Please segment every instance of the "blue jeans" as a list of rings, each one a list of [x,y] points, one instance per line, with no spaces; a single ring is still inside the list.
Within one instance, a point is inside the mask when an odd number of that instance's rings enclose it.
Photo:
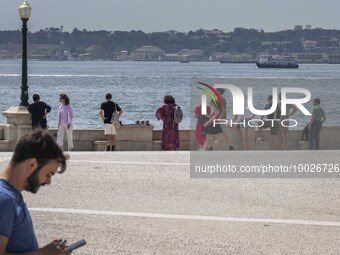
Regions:
[[[319,120],[314,120],[311,126],[309,141],[310,147],[311,150],[316,149],[314,150],[319,150],[320,133],[322,125],[322,122]]]

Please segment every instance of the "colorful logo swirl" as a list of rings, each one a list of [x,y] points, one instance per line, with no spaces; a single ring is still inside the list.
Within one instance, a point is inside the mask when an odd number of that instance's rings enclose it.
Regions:
[[[206,83],[201,82],[197,82],[197,83],[206,87],[206,88],[196,87],[206,93],[210,97],[214,104],[219,110],[220,112],[222,111],[222,107],[223,103],[220,93],[212,86]],[[207,87],[209,89],[206,89]],[[216,95],[216,99],[215,97]]]

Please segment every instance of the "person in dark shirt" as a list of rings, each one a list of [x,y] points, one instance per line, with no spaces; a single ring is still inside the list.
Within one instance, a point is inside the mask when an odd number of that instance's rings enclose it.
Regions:
[[[28,106],[28,110],[31,115],[32,121],[32,128],[33,130],[38,129],[46,129],[47,127],[47,114],[51,111],[51,107],[47,104],[44,102],[40,101],[40,96],[37,94],[33,94],[33,98],[32,96],[34,102],[32,103]]]
[[[311,119],[308,125],[310,132],[310,137],[309,141],[311,150],[316,149],[314,150],[319,150],[320,136],[320,132],[322,128],[323,123],[326,121],[326,115],[324,111],[320,106],[321,101],[318,97],[313,100],[313,110]]]
[[[103,121],[105,128],[104,134],[107,136],[107,147],[106,151],[114,151],[116,143],[116,128],[112,118],[114,113],[117,111],[118,117],[122,116],[123,111],[122,110],[118,104],[112,101],[112,96],[109,92],[106,95],[106,101],[101,104],[99,114]]]

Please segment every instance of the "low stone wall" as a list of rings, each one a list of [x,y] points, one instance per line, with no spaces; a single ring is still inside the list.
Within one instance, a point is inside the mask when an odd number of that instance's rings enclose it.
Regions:
[[[154,151],[161,150],[161,146],[162,130],[154,130],[153,126],[141,125],[124,125],[117,132],[117,151]],[[75,129],[73,133],[74,139],[74,150],[79,151],[104,151],[106,148],[106,138],[103,130],[97,129]],[[340,149],[340,126],[323,126],[321,133],[320,149],[324,149],[335,150]],[[11,124],[0,124],[0,151],[12,151],[19,136],[17,133],[18,127]],[[229,128],[227,132],[229,140],[227,144],[221,143],[216,143],[215,149],[228,149],[230,143],[237,150],[242,150],[241,136],[239,130],[234,128]],[[288,134],[288,150],[294,150],[309,149],[309,143],[300,141],[301,137],[301,130],[290,130]],[[194,130],[180,130],[180,150],[194,150],[198,148],[194,136]],[[276,136],[271,136],[269,130],[263,130],[264,141],[260,142],[254,141],[254,150],[271,150],[276,149],[274,145]],[[57,129],[50,129],[48,132],[55,137],[57,136]],[[67,150],[67,144],[65,140],[64,147]],[[255,131],[255,137],[257,137],[257,131]]]
[[[122,151],[146,151],[161,150],[161,146],[162,130],[154,130],[152,126],[142,125],[123,125],[117,132],[117,142],[116,149]],[[17,140],[23,135],[31,132],[31,119],[26,107],[17,106],[11,107],[6,111],[2,113],[7,119],[7,124],[0,124],[0,151],[13,151]],[[106,138],[103,130],[97,129],[75,129],[73,133],[74,139],[74,150],[79,151],[102,151],[106,149]],[[340,126],[323,126],[321,133],[320,149],[326,149],[331,150],[340,149]],[[226,132],[228,136],[228,142],[215,143],[214,149],[228,150],[231,144],[237,151],[242,149],[241,137],[240,130],[233,128],[228,128]],[[195,130],[180,130],[180,146],[179,150],[194,150],[199,149],[195,140]],[[308,142],[304,142],[300,141],[301,137],[301,130],[290,130],[288,134],[288,149],[292,150],[309,149]],[[271,150],[275,149],[275,142],[276,136],[271,136],[269,130],[263,131],[264,141],[260,142],[254,141],[254,150]],[[52,136],[57,137],[57,129],[50,129],[49,132]],[[66,141],[63,148],[67,149]],[[258,135],[256,130],[255,137]]]
[[[333,126],[323,125],[320,135],[320,149],[325,150],[336,150],[340,149],[340,126]],[[302,130],[288,130],[288,150],[309,150],[309,141],[301,141],[302,135]],[[276,144],[277,136],[271,135],[269,129],[263,131],[263,141],[254,141],[254,150],[276,150],[277,148]],[[228,146],[231,145],[237,150],[242,150],[242,143],[240,130],[236,128],[227,128],[228,141],[227,147],[223,143],[220,145],[221,149],[228,149]],[[194,138],[194,130],[191,135],[193,139],[191,141],[191,148],[196,150],[197,146]],[[258,131],[255,131],[255,138],[258,137]]]
[[[116,150],[129,151],[142,151],[144,150],[149,151],[153,150],[153,142],[152,138],[153,134],[153,126],[141,125],[126,125],[120,127],[117,131],[116,137],[117,141]],[[102,151],[106,149],[106,138],[104,134],[104,130],[96,129],[75,129],[73,132],[74,150],[81,151]],[[57,137],[57,129],[50,129],[49,132],[52,136]],[[67,148],[66,136],[65,138],[64,148]]]

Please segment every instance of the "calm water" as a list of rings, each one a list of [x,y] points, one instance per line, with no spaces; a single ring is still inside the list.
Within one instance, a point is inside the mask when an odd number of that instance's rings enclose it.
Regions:
[[[162,103],[162,99],[165,94],[175,95],[176,101],[183,109],[185,118],[181,124],[181,128],[190,128],[190,122],[190,77],[223,77],[228,78],[236,84],[241,81],[235,77],[244,78],[245,86],[250,82],[254,90],[259,89],[257,93],[260,95],[255,103],[260,109],[265,102],[265,98],[272,91],[264,85],[261,78],[269,78],[273,83],[277,82],[277,87],[290,85],[306,87],[311,90],[312,97],[320,97],[324,108],[328,114],[328,124],[340,124],[337,112],[339,107],[340,65],[300,65],[299,69],[294,70],[276,69],[257,69],[255,64],[226,64],[202,62],[196,62],[185,64],[174,62],[57,62],[28,61],[29,82],[29,102],[33,93],[40,93],[41,100],[46,102],[52,106],[52,110],[48,118],[49,127],[57,127],[57,110],[59,94],[64,93],[69,95],[75,114],[74,122],[75,128],[103,128],[98,113],[100,105],[105,99],[105,93],[112,92],[113,100],[118,102],[124,112],[121,120],[127,124],[133,123],[137,120],[148,120],[157,128],[161,128],[161,123],[156,121],[154,115],[155,109]],[[21,61],[0,61],[0,111],[4,111],[14,105],[19,105],[20,101],[21,71]],[[0,122],[5,123],[6,119],[1,116]]]

